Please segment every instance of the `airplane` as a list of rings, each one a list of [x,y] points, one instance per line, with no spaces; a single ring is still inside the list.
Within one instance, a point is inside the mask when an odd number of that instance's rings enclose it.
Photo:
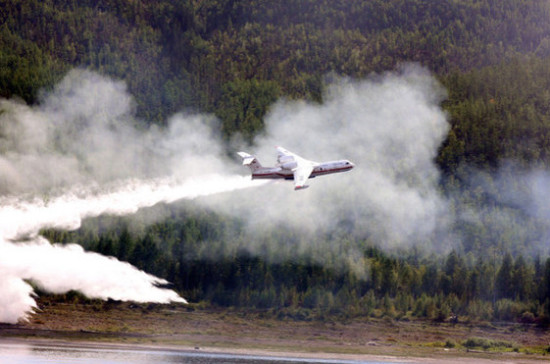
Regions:
[[[317,176],[335,173],[348,171],[354,168],[354,164],[347,160],[342,160],[319,163],[305,159],[281,147],[276,147],[278,152],[277,163],[275,167],[263,167],[257,159],[257,158],[243,151],[237,153],[242,159],[242,164],[248,166],[252,173],[252,179],[277,179],[294,180],[296,190],[304,189],[310,186],[305,184],[308,178],[313,178]]]

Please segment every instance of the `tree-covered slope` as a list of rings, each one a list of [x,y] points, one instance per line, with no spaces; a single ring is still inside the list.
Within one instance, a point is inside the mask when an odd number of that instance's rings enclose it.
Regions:
[[[39,88],[51,85],[64,71],[75,66],[88,67],[124,80],[136,97],[141,115],[148,122],[161,122],[174,112],[188,107],[217,113],[224,120],[224,132],[231,134],[242,129],[254,132],[263,125],[259,122],[270,102],[282,95],[319,100],[323,86],[322,77],[330,72],[358,77],[393,68],[400,62],[420,62],[441,76],[456,70],[467,70],[498,64],[522,54],[544,58],[550,55],[550,6],[547,1],[442,1],[434,2],[395,0],[387,1],[290,1],[286,2],[217,0],[172,2],[168,1],[33,1],[3,0],[0,5],[2,63],[0,95],[9,96],[16,94],[31,102],[35,101]],[[257,111],[252,115],[235,111],[232,105],[248,98],[256,105]]]
[[[257,238],[265,254],[255,255],[241,248],[250,237],[243,232],[242,221],[198,209],[189,212],[171,211],[165,221],[150,224],[137,232],[126,228],[127,221],[92,220],[76,233],[47,232],[55,241],[80,243],[88,249],[115,256],[170,280],[185,297],[221,304],[276,308],[303,319],[305,309],[398,317],[414,316],[444,319],[451,311],[477,319],[518,319],[545,324],[550,316],[550,261],[546,260],[548,223],[543,194],[534,197],[525,193],[547,168],[550,156],[550,3],[546,0],[368,0],[239,1],[235,0],[141,1],[0,0],[0,97],[21,98],[32,105],[42,102],[41,91],[50,89],[70,68],[87,68],[124,81],[135,99],[142,126],[165,125],[169,116],[182,110],[213,113],[221,120],[220,131],[227,140],[239,132],[250,142],[264,127],[264,115],[280,97],[323,103],[326,76],[337,74],[357,79],[390,70],[403,63],[416,61],[434,73],[449,93],[442,106],[448,114],[451,127],[446,141],[441,145],[435,162],[442,173],[439,187],[453,215],[447,230],[462,243],[442,256],[430,256],[414,249],[402,249],[396,255],[380,250],[367,234],[317,236],[334,244],[354,244],[361,253],[362,275],[338,266],[337,250],[324,252],[328,268],[288,248],[301,237],[292,231],[267,231]],[[272,240],[287,242],[287,251],[273,251]],[[210,254],[214,247],[224,253],[215,260]]]

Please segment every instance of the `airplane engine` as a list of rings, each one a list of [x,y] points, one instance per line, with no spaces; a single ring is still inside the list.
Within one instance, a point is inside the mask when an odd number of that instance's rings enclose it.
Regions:
[[[293,161],[289,162],[286,163],[282,164],[281,163],[281,168],[287,170],[292,170],[297,168],[297,162]]]

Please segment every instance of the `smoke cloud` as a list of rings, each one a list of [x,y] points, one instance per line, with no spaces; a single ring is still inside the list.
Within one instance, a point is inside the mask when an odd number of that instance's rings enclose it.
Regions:
[[[191,115],[177,114],[167,121],[169,127],[163,130],[153,128],[143,131],[136,127],[140,123],[135,117],[133,101],[122,82],[116,82],[94,73],[82,70],[73,70],[51,92],[45,96],[38,107],[31,107],[8,100],[0,100],[0,172],[0,190],[2,194],[40,193],[44,194],[79,184],[89,185],[93,183],[102,184],[126,178],[139,178],[143,179],[169,175],[180,175],[193,176],[207,174],[221,170],[221,146],[210,125],[215,122],[212,116],[204,115]]]
[[[140,208],[163,202],[169,203],[179,199],[188,199],[261,185],[244,176],[230,173],[231,168],[223,163],[220,143],[208,126],[214,120],[208,116],[178,114],[171,118],[166,129],[139,130],[135,119],[133,102],[124,85],[88,71],[76,70],[69,73],[59,85],[41,101],[40,106],[32,107],[10,100],[0,100],[0,275],[0,321],[14,323],[23,318],[36,306],[27,279],[48,292],[61,293],[75,289],[92,298],[161,302],[186,302],[174,292],[157,286],[166,282],[113,258],[85,251],[79,246],[53,244],[39,235],[40,230],[46,228],[77,229],[84,218],[106,214],[121,215],[134,213]]]
[[[488,254],[502,254],[508,252],[516,256],[540,256],[544,257],[550,255],[550,247],[548,243],[550,236],[550,209],[547,202],[550,195],[550,172],[544,168],[531,166],[527,167],[513,161],[504,161],[497,171],[491,172],[469,168],[463,168],[459,176],[467,192],[453,191],[449,195],[454,205],[452,219],[457,238],[467,251],[479,249],[481,235],[484,239],[483,244]],[[486,203],[480,204],[480,200]]]
[[[256,140],[250,154],[255,154],[263,165],[274,165],[276,157],[275,145],[281,145],[307,159],[318,161],[349,159],[357,166],[350,172],[311,179],[309,190],[294,192],[291,183],[274,184],[261,189],[203,200],[227,212],[245,216],[252,230],[269,226],[295,230],[307,233],[309,237],[295,247],[296,251],[313,250],[322,251],[317,259],[322,262],[321,255],[328,251],[345,256],[358,256],[361,245],[366,239],[386,247],[399,247],[421,244],[445,225],[447,202],[438,192],[439,173],[434,161],[439,146],[446,137],[449,127],[446,115],[439,106],[446,92],[425,69],[414,65],[408,65],[397,71],[359,81],[343,78],[332,79],[322,104],[283,100],[274,105],[266,119],[266,132]],[[319,237],[329,234],[348,236],[353,233],[353,237],[363,237],[346,248],[333,246],[330,240],[322,243]],[[365,271],[365,267],[359,264],[357,271]]]
[[[357,165],[351,172],[312,179],[308,190],[295,192],[291,182],[270,183],[251,181],[247,171],[236,159],[228,160],[212,116],[177,114],[168,120],[166,128],[139,129],[135,115],[133,101],[123,84],[84,70],[72,71],[34,108],[7,99],[0,102],[0,272],[5,279],[0,284],[0,321],[15,322],[35,306],[28,280],[48,291],[59,292],[76,289],[91,297],[163,302],[184,300],[171,291],[157,288],[163,281],[115,259],[84,251],[75,245],[60,246],[47,241],[38,234],[43,228],[77,229],[85,218],[105,214],[132,214],[140,208],[181,199],[192,199],[206,207],[244,220],[248,229],[238,243],[253,253],[275,259],[306,255],[319,264],[334,264],[334,268],[351,269],[360,276],[366,277],[367,267],[362,251],[366,240],[389,248],[423,244],[448,226],[448,201],[438,193],[439,174],[434,162],[439,146],[446,136],[449,126],[440,105],[445,95],[444,90],[426,70],[418,66],[408,65],[399,70],[359,81],[335,77],[326,80],[329,85],[322,104],[282,100],[273,105],[265,120],[266,130],[249,148],[235,142],[234,149],[254,153],[265,166],[274,165],[276,157],[275,145],[281,145],[307,159],[318,161],[349,159]],[[288,232],[284,239],[276,239],[278,229]],[[265,231],[276,238],[265,239]]]

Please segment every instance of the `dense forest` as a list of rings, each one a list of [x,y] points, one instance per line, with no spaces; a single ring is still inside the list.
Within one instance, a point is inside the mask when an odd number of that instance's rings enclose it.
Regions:
[[[30,104],[40,104],[42,95],[74,67],[86,68],[124,81],[135,98],[142,127],[164,126],[168,117],[181,109],[212,113],[221,120],[220,132],[227,141],[238,132],[249,142],[265,128],[263,119],[270,105],[282,97],[323,104],[326,75],[335,74],[359,78],[394,69],[404,62],[416,62],[433,72],[449,93],[441,105],[448,114],[451,128],[437,155],[441,194],[448,196],[457,217],[450,226],[463,243],[454,250],[437,255],[409,248],[388,252],[364,236],[321,236],[335,246],[352,239],[362,250],[366,274],[317,264],[305,255],[270,258],[270,240],[289,241],[300,238],[291,232],[266,231],[260,238],[267,252],[260,256],[239,248],[243,222],[188,204],[154,207],[164,210],[165,219],[136,228],[135,219],[106,217],[88,220],[77,232],[45,231],[45,235],[55,242],[76,242],[91,250],[114,256],[171,281],[177,291],[192,301],[218,305],[273,309],[278,315],[304,319],[316,314],[370,315],[396,318],[419,317],[445,321],[452,312],[476,320],[511,320],[548,325],[550,318],[550,261],[547,234],[550,229],[548,215],[526,211],[518,202],[502,197],[502,184],[512,185],[520,197],[529,182],[516,176],[518,171],[547,171],[550,155],[550,2],[546,0],[372,0],[366,1],[290,0],[285,2],[224,0],[140,1],[0,0],[0,97],[21,99]],[[464,217],[473,205],[479,213],[474,220]],[[222,257],[211,257],[212,246],[225,251]],[[335,251],[326,253],[334,261]]]

